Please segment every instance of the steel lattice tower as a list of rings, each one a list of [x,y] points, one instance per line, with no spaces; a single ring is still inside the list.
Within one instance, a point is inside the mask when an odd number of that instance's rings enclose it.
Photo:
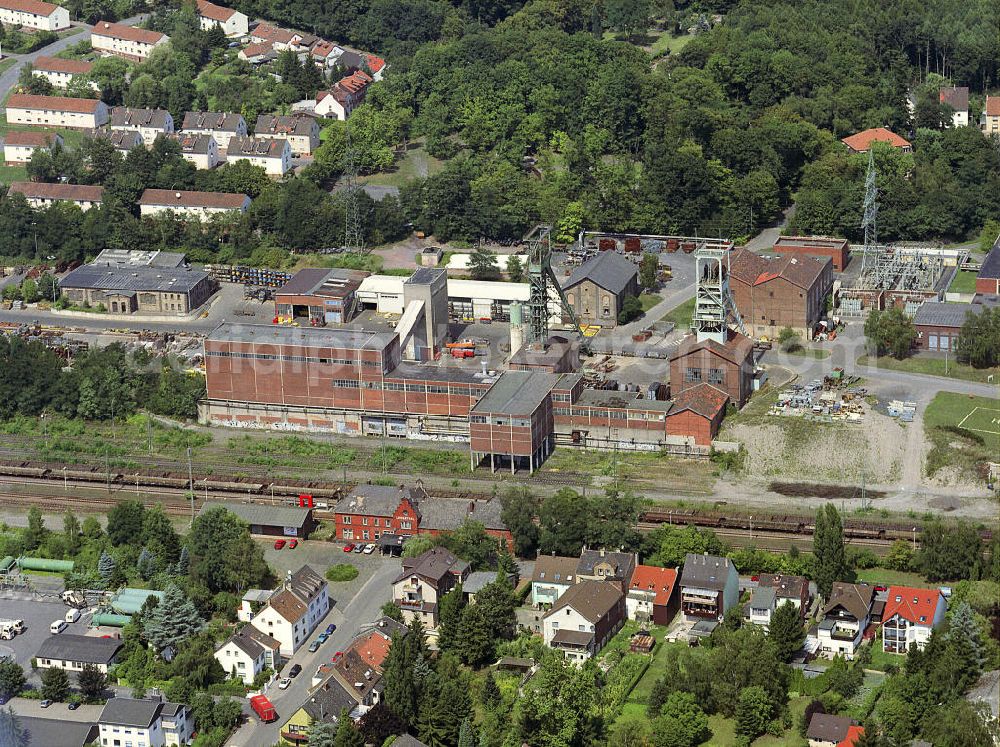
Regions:
[[[695,252],[696,264],[696,304],[692,321],[698,340],[710,339],[724,345],[727,341],[729,334],[729,322],[731,318],[739,332],[745,336],[749,336],[733,300],[729,285],[729,251],[719,246],[713,246],[703,241]]]
[[[365,251],[362,227],[360,201],[360,188],[357,182],[358,171],[357,166],[357,153],[353,146],[349,128],[348,127],[345,146],[344,167],[345,185],[343,192],[345,219],[344,250],[352,252],[361,252]]]
[[[863,205],[863,216],[861,224],[864,231],[864,241],[861,278],[870,276],[874,287],[880,287],[883,281],[880,257],[881,254],[877,240],[878,190],[876,182],[876,173],[873,150],[869,150],[869,159],[865,183],[865,193]]]
[[[547,341],[549,334],[549,306],[550,288],[556,291],[562,312],[571,319],[582,342],[582,332],[574,311],[567,300],[551,266],[551,225],[538,225],[523,238],[528,246],[527,268],[529,277],[530,295],[527,305],[528,317],[528,333],[525,340],[526,344],[542,345]]]

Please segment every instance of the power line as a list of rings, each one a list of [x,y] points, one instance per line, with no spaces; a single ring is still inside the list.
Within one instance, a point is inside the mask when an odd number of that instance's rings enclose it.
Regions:
[[[345,212],[344,250],[352,252],[365,252],[363,233],[361,224],[360,187],[357,182],[358,173],[357,158],[357,153],[353,145],[350,129],[347,126],[344,161],[345,186],[343,193]]]

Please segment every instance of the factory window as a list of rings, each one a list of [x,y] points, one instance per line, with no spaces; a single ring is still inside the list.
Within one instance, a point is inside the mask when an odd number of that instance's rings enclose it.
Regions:
[[[626,419],[626,412],[622,411],[611,410],[609,414],[611,419]]]
[[[722,384],[724,380],[724,370],[716,368],[710,368],[708,376],[708,382],[712,384]]]
[[[481,415],[470,415],[470,423],[484,424],[488,422],[488,417]]]
[[[571,413],[571,408],[561,407],[555,407],[553,411],[557,415],[569,416]]]
[[[349,380],[335,379],[333,382],[333,386],[339,388],[360,388],[360,383],[355,380]]]
[[[377,390],[382,390],[382,383],[377,381],[369,381],[364,383],[364,388],[368,389]]]
[[[530,420],[526,419],[512,419],[510,423],[512,427],[530,427]]]
[[[447,394],[449,390],[448,391],[448,386],[436,385],[427,385],[427,393],[436,393]]]
[[[493,425],[500,426],[505,426],[509,423],[506,418],[498,418],[493,418]]]
[[[405,384],[405,391],[410,392],[425,393],[425,384]]]
[[[457,385],[453,384],[449,386],[449,394],[469,395],[469,388],[465,385]]]
[[[702,373],[700,368],[687,368],[685,371],[685,382],[700,382],[702,379]]]
[[[571,395],[568,393],[554,393],[552,396],[553,401],[566,402],[571,402]]]
[[[399,383],[385,382],[385,389],[391,391],[405,391],[405,385]]]

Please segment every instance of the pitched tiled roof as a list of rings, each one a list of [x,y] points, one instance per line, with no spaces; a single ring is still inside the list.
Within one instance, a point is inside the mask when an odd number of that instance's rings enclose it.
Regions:
[[[102,200],[104,188],[100,186],[33,182],[12,182],[8,190],[9,194],[19,193],[28,198],[58,200],[98,202]]]
[[[182,153],[202,155],[208,155],[211,151],[213,146],[214,140],[213,136],[209,134],[189,134],[176,133],[171,136],[180,146]]]
[[[231,139],[228,151],[230,156],[245,156],[281,158],[287,146],[286,140],[261,137],[238,137]]]
[[[226,22],[237,12],[232,9],[213,4],[207,0],[196,0],[197,11],[200,16],[221,22]]]
[[[438,583],[450,573],[462,576],[468,568],[468,564],[443,547],[435,547],[426,551],[416,558],[403,558],[403,567],[401,573],[394,579],[393,584],[415,574],[433,583]]]
[[[687,553],[682,572],[681,583],[682,587],[691,587],[710,590],[720,591],[724,590],[731,572],[736,572],[731,559],[703,554]]]
[[[801,576],[777,574],[761,574],[758,583],[760,587],[770,587],[775,589],[778,599],[802,599],[807,597],[809,582],[805,577]]]
[[[968,110],[969,104],[969,87],[944,87],[939,90],[939,101],[950,106],[957,112],[964,112]]]
[[[391,647],[392,639],[381,631],[375,630],[358,638],[350,645],[349,650],[355,651],[361,659],[370,667],[380,672]]]
[[[502,506],[499,497],[485,501],[454,498],[428,498],[420,500],[419,509],[421,529],[440,530],[450,530],[459,529],[467,520],[483,524],[486,529],[502,531],[508,529],[501,518]]]
[[[839,742],[847,737],[848,731],[853,724],[852,720],[848,717],[824,713],[814,713],[811,719],[807,731],[807,738],[811,740],[834,742]]]
[[[730,260],[730,276],[748,285],[759,285],[774,279],[780,277],[803,289],[809,289],[820,277],[827,263],[833,263],[830,258],[786,254],[779,257],[766,259],[744,248],[739,248],[732,252]]]
[[[579,266],[562,286],[565,291],[585,280],[589,280],[604,289],[616,294],[623,292],[633,278],[637,276],[638,270],[635,264],[617,252],[611,251],[604,251]]]
[[[13,131],[8,133],[4,138],[4,145],[34,147],[49,147],[54,141],[55,136],[53,133],[38,131]]]
[[[900,586],[889,586],[888,597],[883,615],[883,620],[888,620],[897,614],[915,625],[932,626],[939,603],[943,604],[943,597],[939,589],[924,589]]]
[[[145,189],[139,201],[140,205],[168,206],[192,208],[241,209],[248,197],[243,194],[214,192],[180,191],[157,189]]]
[[[107,665],[113,661],[117,653],[122,647],[122,641],[118,639],[64,633],[50,636],[43,640],[35,656],[39,658]]]
[[[103,104],[99,99],[92,99],[24,94],[13,94],[7,99],[6,108],[15,108],[37,110],[64,111],[78,113],[95,113]]]
[[[707,348],[717,355],[730,362],[738,365],[752,355],[753,349],[753,342],[748,337],[736,332],[731,332],[728,342],[724,345],[709,339],[698,341],[696,336],[692,335],[687,338],[677,347],[676,352],[669,358],[672,360],[681,357],[701,348]]]
[[[987,96],[985,106],[985,114],[988,116],[1000,116],[1000,96]]]
[[[895,147],[910,147],[910,143],[899,135],[883,127],[879,127],[866,130],[842,139],[842,140],[848,147],[857,152],[866,152],[871,146],[872,142],[886,142]]]
[[[677,580],[677,573],[675,569],[643,565],[637,565],[634,569],[629,587],[630,591],[654,592],[654,605],[661,606],[667,605],[673,592],[674,587]]]
[[[356,71],[337,82],[336,87],[346,90],[349,94],[356,94],[362,91],[372,83],[372,77],[362,71]]]
[[[408,500],[415,505],[418,499],[417,491],[413,488],[401,486],[382,486],[363,484],[359,484],[344,498],[339,501],[335,508],[335,512],[354,515],[362,515],[391,517],[395,512],[404,498]],[[288,283],[278,293],[294,293],[296,290],[286,290]],[[291,282],[307,271],[303,269]],[[327,271],[319,270],[325,275]]]
[[[340,659],[333,667],[335,673],[347,692],[353,696],[358,703],[362,703],[378,683],[381,677],[374,667],[367,663],[355,649],[348,649]]]
[[[577,575],[593,575],[595,567],[599,564],[607,562],[614,570],[614,579],[620,581],[627,581],[635,567],[636,557],[632,553],[608,551],[597,549],[583,549],[577,567]]]
[[[586,580],[568,588],[543,617],[547,618],[564,608],[570,607],[590,622],[595,623],[607,615],[622,598],[622,592],[618,587],[608,581]]]
[[[167,127],[168,119],[172,122],[172,118],[167,110],[157,109],[122,107],[114,107],[111,112],[111,127],[128,127],[132,128],[147,127],[162,129]]]
[[[863,735],[865,729],[861,726],[853,725],[848,728],[848,732],[845,738],[837,744],[837,747],[854,747]]]
[[[579,562],[579,558],[566,557],[551,555],[539,555],[534,563],[532,583],[554,583],[572,585],[576,583],[576,569]]]
[[[290,43],[295,36],[294,32],[264,22],[258,25],[250,34],[251,38],[261,39],[272,44],[275,42],[286,44]]]
[[[925,301],[918,308],[913,319],[914,325],[925,326],[955,327],[959,328],[964,324],[968,314],[976,314],[982,309],[981,305]]]
[[[158,717],[163,704],[158,700],[151,700],[122,697],[113,697],[108,700],[99,718],[99,723],[112,725],[148,728]]]
[[[322,722],[332,722],[340,717],[341,711],[345,709],[349,711],[356,707],[357,703],[351,693],[347,692],[339,680],[332,674],[317,688],[312,692],[302,706],[312,720]]]
[[[307,606],[300,601],[297,596],[290,591],[286,590],[282,590],[271,597],[268,601],[268,606],[272,608],[282,617],[289,622],[294,623],[304,617],[307,612]]]
[[[162,33],[130,26],[124,24],[105,21],[100,21],[92,27],[92,34],[152,45],[169,38]]]
[[[137,145],[141,145],[143,141],[138,131],[132,130],[103,130],[98,132],[96,136],[108,139],[116,149],[129,150]]]
[[[292,135],[310,136],[313,131],[314,119],[302,116],[260,114],[257,119],[255,126],[255,136]]]
[[[859,621],[868,615],[874,598],[874,588],[867,584],[851,584],[843,582],[834,582],[829,600],[823,610],[824,616],[837,606],[841,606]]]
[[[32,67],[36,70],[48,72],[75,74],[88,74],[92,69],[93,63],[82,60],[71,60],[50,56],[43,55],[36,58],[32,63]]]
[[[45,17],[49,16],[57,9],[56,5],[38,0],[1,0],[0,7],[14,11],[18,11]]]
[[[321,39],[320,38],[312,47],[310,51],[313,56],[324,60],[327,57],[337,49],[337,45],[331,42]]]
[[[280,650],[280,642],[251,625],[246,625],[238,632],[232,635],[225,645],[231,642],[253,659],[257,659],[266,649],[275,650]]]
[[[186,112],[183,119],[182,130],[209,130],[236,133],[243,116],[237,113],[225,112],[196,111],[198,112]]]
[[[290,590],[303,602],[307,603],[315,597],[319,595],[323,588],[327,586],[326,580],[318,573],[308,565],[302,565],[289,579],[287,584]]]
[[[272,43],[267,41],[261,42],[252,42],[246,45],[241,51],[241,55],[247,58],[252,58],[257,56],[266,55],[272,51]]]
[[[381,58],[372,54],[367,54],[365,57],[368,67],[373,73],[377,73],[385,67],[385,61]]]
[[[709,419],[714,419],[725,406],[729,400],[729,394],[707,383],[702,383],[682,391],[674,397],[673,403],[674,407],[668,412],[668,417],[687,410]]]

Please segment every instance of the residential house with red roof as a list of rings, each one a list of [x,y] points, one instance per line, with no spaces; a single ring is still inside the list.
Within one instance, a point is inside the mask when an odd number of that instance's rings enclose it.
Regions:
[[[826,299],[833,287],[833,264],[830,258],[796,254],[784,254],[774,258],[761,256],[743,248],[733,250],[730,260],[729,283],[735,305],[749,334],[755,337],[767,336],[773,339],[786,327],[790,328],[804,339],[811,339],[826,310]]]
[[[106,123],[109,118],[109,110],[105,103],[97,99],[85,99],[60,96],[49,96],[25,94],[12,94],[6,101],[6,116],[8,124],[19,124],[78,129],[95,129]]]
[[[254,129],[255,137],[285,140],[289,143],[293,155],[309,155],[319,146],[319,125],[313,117],[298,115],[282,115],[260,114],[257,119]]]
[[[846,145],[851,153],[867,153],[874,142],[883,142],[908,153],[913,151],[911,143],[885,127],[879,127],[866,130],[847,137],[842,138],[842,142]]]
[[[45,78],[56,88],[66,88],[75,77],[88,75],[92,69],[93,65],[90,61],[65,59],[43,55],[36,58],[32,63],[32,74],[36,77]],[[99,86],[91,80],[90,86],[95,90],[99,91]]]
[[[987,96],[983,112],[980,121],[980,127],[985,135],[1000,134],[1000,96]]]
[[[7,195],[21,194],[32,208],[46,208],[58,202],[68,202],[76,205],[85,211],[93,207],[98,207],[102,204],[104,187],[93,185],[85,185],[54,183],[19,181],[10,183]]]
[[[0,23],[7,25],[47,31],[59,31],[69,28],[70,23],[69,11],[58,5],[38,0],[0,0]]]
[[[888,653],[905,654],[913,644],[922,650],[930,637],[932,630],[944,621],[947,608],[946,600],[939,589],[922,589],[900,586],[890,586],[883,616],[882,628],[883,650]]]
[[[314,112],[319,116],[341,120],[346,120],[357,106],[364,102],[369,85],[373,82],[372,77],[363,71],[356,71],[337,82],[331,90],[317,92]]]
[[[667,626],[679,610],[679,596],[677,583],[678,573],[676,569],[642,565],[637,565],[633,571],[626,596],[626,607],[628,619],[642,623],[652,623]]]
[[[236,193],[167,190],[161,189],[145,189],[139,200],[141,215],[146,216],[172,212],[180,216],[189,216],[207,219],[216,213],[245,213],[252,202],[247,195]]]
[[[205,0],[196,0],[196,6],[202,30],[209,30],[215,26],[219,26],[228,37],[237,37],[247,35],[249,28],[249,21],[247,16],[239,11],[214,4]]]
[[[863,728],[855,724],[852,719],[846,716],[816,712],[811,718],[807,728],[806,736],[810,747],[853,747],[855,741],[863,732]]]
[[[53,147],[57,144],[62,145],[63,141],[61,136],[55,133],[40,131],[11,131],[4,137],[4,160],[7,165],[22,165],[29,162],[36,151],[41,150],[51,152]]]
[[[139,28],[120,23],[100,21],[93,26],[91,33],[91,44],[94,49],[105,56],[109,55],[118,56],[128,60],[140,62],[149,57],[155,47],[165,44],[169,41],[169,37],[159,32]]]

